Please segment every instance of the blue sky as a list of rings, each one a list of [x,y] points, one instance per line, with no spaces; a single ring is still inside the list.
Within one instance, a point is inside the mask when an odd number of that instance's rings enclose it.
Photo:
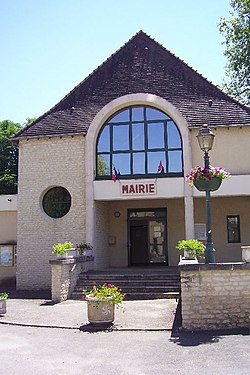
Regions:
[[[230,9],[229,0],[175,0],[123,0],[0,0],[0,120],[8,119],[17,122],[23,123],[27,117],[38,117],[51,108],[82,80],[141,29],[178,56],[200,73],[214,83],[220,85],[224,76],[224,69],[226,62],[224,55],[223,37],[217,27],[220,17],[228,17]]]

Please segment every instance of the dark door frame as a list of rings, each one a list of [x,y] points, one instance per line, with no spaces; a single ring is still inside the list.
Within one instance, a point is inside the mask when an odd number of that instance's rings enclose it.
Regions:
[[[137,264],[140,265],[168,265],[168,260],[167,237],[167,208],[163,207],[165,208],[141,208],[137,209],[135,208],[126,210],[128,214],[127,225],[128,247],[128,265],[131,266],[135,266],[132,262],[131,246],[130,229],[133,226],[139,226],[141,222],[141,226],[145,225],[145,221],[148,224],[150,221],[159,219],[164,220],[165,228],[165,236],[164,240],[165,252],[165,262],[159,263],[161,262],[152,263],[152,262]],[[161,216],[156,216],[134,217],[130,218],[130,213],[132,212],[160,212],[165,213]],[[147,241],[148,245],[148,252],[149,250],[150,243],[149,238],[149,227],[148,230],[148,237]]]

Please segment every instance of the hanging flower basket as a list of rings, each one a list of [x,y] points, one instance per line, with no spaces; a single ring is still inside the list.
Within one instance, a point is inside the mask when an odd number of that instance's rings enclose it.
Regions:
[[[212,180],[205,180],[201,178],[197,178],[194,182],[194,186],[200,191],[204,191],[208,190],[210,191],[214,191],[218,190],[222,182],[222,179],[218,177],[214,176],[210,179]]]
[[[226,170],[224,168],[218,167],[212,167],[210,164],[209,168],[200,167],[198,166],[193,168],[190,172],[186,177],[187,182],[192,186],[194,186],[200,191],[205,191],[207,190],[212,191],[216,191],[220,186],[222,182],[222,180],[230,177],[230,173]]]

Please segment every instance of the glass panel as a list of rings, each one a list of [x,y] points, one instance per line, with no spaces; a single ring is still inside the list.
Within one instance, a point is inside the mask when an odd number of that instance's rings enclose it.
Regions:
[[[13,255],[13,251],[14,245],[3,245],[1,246],[0,247],[0,265],[5,266],[12,266],[14,263]]]
[[[145,144],[144,137],[145,139],[144,128],[144,123],[135,123],[137,124],[132,124],[132,149],[135,150],[144,150],[145,148]]]
[[[181,140],[179,132],[175,123],[171,121],[172,122],[168,122],[168,125],[167,130],[168,130],[167,134],[168,148],[181,148]]]
[[[113,154],[113,164],[119,174],[124,175],[130,174],[131,173],[130,168],[130,154],[128,153],[124,154]]]
[[[145,174],[145,153],[134,153],[133,156],[133,174]]]
[[[127,110],[124,110],[113,116],[109,121],[109,123],[112,122],[128,122],[129,120],[129,109],[125,109]]]
[[[98,155],[97,158],[97,175],[100,176],[110,175],[110,154],[104,154],[102,155]]]
[[[169,151],[168,154],[168,158],[169,166],[168,171],[169,173],[174,172],[182,172],[182,151]]]
[[[110,129],[109,125],[106,125],[103,129],[99,138],[97,150],[99,152],[110,152]]]
[[[148,152],[148,173],[158,173],[158,169],[160,165],[160,161],[162,164],[162,168],[163,166],[162,173],[166,172],[166,155],[164,151],[160,151],[162,152]]]
[[[228,216],[227,218],[228,236],[228,242],[231,243],[239,243],[240,241],[240,229],[239,220],[239,216]]]
[[[165,148],[164,133],[164,124],[159,122],[160,123],[154,123],[148,124],[148,147],[149,149],[160,148]]]
[[[146,119],[149,120],[156,120],[165,119],[169,119],[171,118],[162,112],[156,109],[152,108],[146,108]]]
[[[69,212],[71,205],[71,196],[67,189],[66,189],[62,187],[54,187],[47,191],[43,198],[42,205],[44,210],[47,215],[53,218],[60,218],[64,216]]]
[[[154,221],[155,220],[150,220],[149,225],[149,242],[150,246],[149,253],[149,258],[151,263],[161,263],[166,261],[165,239],[165,227],[164,222],[160,220]]]
[[[144,107],[136,107],[132,108],[132,121],[143,121],[144,119]]]
[[[114,125],[113,128],[113,149],[114,151],[125,150],[129,150],[129,126],[127,125]]]

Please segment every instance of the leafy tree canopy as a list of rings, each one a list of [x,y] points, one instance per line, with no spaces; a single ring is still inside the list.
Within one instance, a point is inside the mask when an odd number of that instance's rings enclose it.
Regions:
[[[18,150],[16,146],[11,142],[10,137],[17,133],[22,127],[28,125],[36,119],[34,118],[27,118],[25,123],[22,125],[18,123],[15,123],[9,120],[4,120],[0,122],[0,194],[17,194],[17,186],[18,164]]]
[[[225,43],[225,51],[224,53],[228,60],[226,68],[226,75],[229,80],[224,83],[224,88],[226,92],[245,104],[250,104],[250,0],[231,0],[230,4],[232,8],[229,19],[222,18],[219,23],[219,31],[224,34],[225,38],[224,45]]]

